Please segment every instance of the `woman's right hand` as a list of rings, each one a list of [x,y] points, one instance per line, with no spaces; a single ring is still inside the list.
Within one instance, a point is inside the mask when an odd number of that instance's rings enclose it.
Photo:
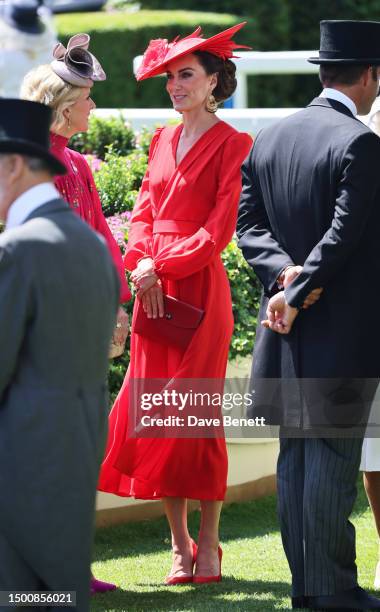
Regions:
[[[144,311],[148,318],[152,318],[155,319],[159,317],[162,318],[164,315],[164,304],[162,287],[158,282],[154,286],[146,290],[140,297],[143,307]]]
[[[154,264],[153,260],[149,257],[143,257],[138,263],[136,269],[132,272],[131,277],[132,282],[138,287],[142,279],[155,275],[154,268]]]

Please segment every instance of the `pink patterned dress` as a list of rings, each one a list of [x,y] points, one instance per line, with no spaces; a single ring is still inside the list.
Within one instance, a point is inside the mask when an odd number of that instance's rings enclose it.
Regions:
[[[51,152],[67,167],[67,174],[55,177],[55,185],[62,197],[80,217],[105,238],[112,258],[119,274],[121,286],[120,297],[120,303],[124,303],[132,297],[125,276],[125,269],[120,250],[110,230],[103,214],[100,200],[90,167],[83,155],[66,147],[69,139],[51,132]]]

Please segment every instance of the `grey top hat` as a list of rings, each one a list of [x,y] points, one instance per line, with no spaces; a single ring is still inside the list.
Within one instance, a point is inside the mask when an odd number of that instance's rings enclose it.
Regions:
[[[332,63],[339,64],[357,64],[380,65],[380,22],[370,21],[338,20],[325,20],[320,22],[320,44],[319,57],[314,57],[308,58],[308,62],[316,64],[327,64]]]
[[[1,15],[4,21],[10,26],[20,31],[30,34],[40,34],[45,30],[45,26],[39,17],[38,12],[39,3],[35,0],[9,0],[3,7]]]

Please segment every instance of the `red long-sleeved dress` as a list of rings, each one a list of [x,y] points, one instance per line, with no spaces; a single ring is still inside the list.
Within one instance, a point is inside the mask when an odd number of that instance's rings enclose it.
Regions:
[[[148,499],[171,496],[199,499],[222,500],[225,494],[227,475],[227,456],[224,438],[138,438],[127,435],[129,394],[131,379],[224,379],[233,324],[230,288],[220,254],[232,238],[235,228],[241,184],[240,168],[252,144],[251,138],[220,121],[203,134],[176,168],[176,149],[183,125],[157,130],[152,141],[148,168],[132,217],[125,262],[127,269],[134,270],[142,256],[152,256],[165,293],[205,310],[205,316],[186,350],[163,344],[133,333],[131,339],[131,361],[125,380],[111,412],[109,422],[109,434],[105,458],[101,470],[98,489],[120,495]]]
[[[63,199],[67,201],[74,211],[95,230],[101,234],[105,239],[119,275],[121,285],[120,292],[120,303],[126,302],[132,297],[126,280],[124,267],[121,252],[110,230],[103,214],[101,204],[91,170],[84,156],[79,153],[68,148],[68,139],[59,135],[50,133],[51,152],[67,167],[67,175],[56,176],[54,182]]]

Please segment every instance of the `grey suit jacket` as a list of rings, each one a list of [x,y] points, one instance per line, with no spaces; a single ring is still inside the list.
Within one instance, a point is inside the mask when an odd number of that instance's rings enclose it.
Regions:
[[[100,237],[75,215],[63,200],[54,200],[36,209],[23,224],[0,235],[0,491],[0,529],[7,540],[44,588],[78,590],[78,610],[88,610],[88,579],[96,482],[106,429],[108,350],[118,305],[119,281],[107,249]],[[0,546],[0,567],[8,562],[1,557]],[[23,588],[24,584],[15,584],[15,588]]]

